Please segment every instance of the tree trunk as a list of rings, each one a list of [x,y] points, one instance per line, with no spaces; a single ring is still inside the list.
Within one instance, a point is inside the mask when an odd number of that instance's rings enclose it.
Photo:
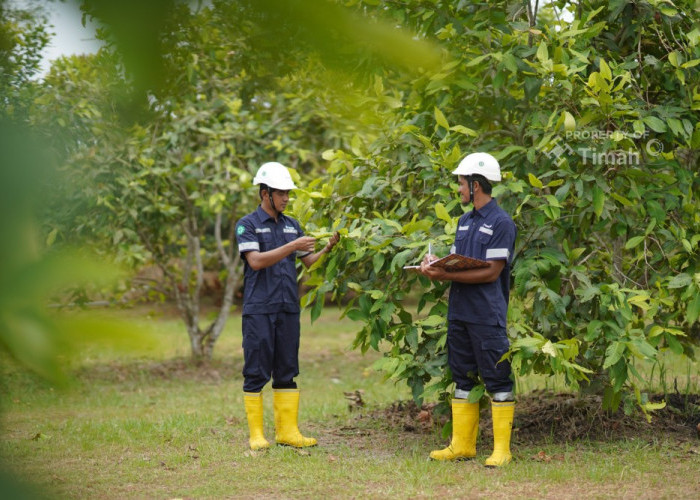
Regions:
[[[188,334],[190,339],[191,351],[191,356],[193,361],[198,364],[207,359],[206,358],[204,351],[202,340],[202,333],[199,329],[195,327],[194,329],[188,326]]]
[[[235,258],[230,263],[228,268],[223,300],[218,314],[216,318],[209,328],[210,331],[205,340],[205,350],[210,360],[214,346],[225,326],[228,316],[229,311],[233,302],[234,293],[238,286],[240,281],[239,276],[238,269],[240,262],[240,254],[236,254]]]

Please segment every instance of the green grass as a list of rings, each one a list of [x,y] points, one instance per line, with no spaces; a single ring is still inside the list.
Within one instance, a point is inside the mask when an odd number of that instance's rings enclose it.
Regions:
[[[545,442],[513,448],[515,461],[505,469],[493,470],[482,467],[491,446],[481,444],[476,461],[437,464],[426,460],[430,450],[444,445],[437,432],[413,433],[389,426],[376,410],[410,395],[406,387],[387,382],[370,368],[379,355],[371,352],[364,356],[350,349],[357,325],[339,318],[336,310],[328,310],[312,325],[303,317],[299,385],[302,391],[300,429],[319,440],[319,446],[306,453],[275,447],[261,454],[247,451],[247,430],[242,401],[240,316],[232,316],[217,346],[213,366],[202,372],[185,364],[189,343],[177,317],[142,310],[116,313],[152,329],[157,340],[151,350],[127,353],[86,346],[71,362],[77,380],[69,390],[58,390],[2,359],[2,435],[0,451],[6,467],[16,477],[38,485],[53,498],[298,498],[319,497],[406,498],[470,497],[511,498],[695,498],[698,492],[699,443],[661,435],[640,436],[627,440],[600,442]],[[669,359],[665,379],[697,385],[697,366]],[[343,392],[361,390],[368,407],[364,412],[350,412]],[[265,427],[268,440],[274,437],[270,387],[265,389]],[[541,388],[545,385],[534,376],[528,388]]]

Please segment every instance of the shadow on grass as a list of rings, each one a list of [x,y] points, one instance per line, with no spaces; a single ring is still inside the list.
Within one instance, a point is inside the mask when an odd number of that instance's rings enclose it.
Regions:
[[[174,358],[166,361],[131,361],[127,363],[113,362],[103,363],[82,367],[76,371],[75,376],[83,382],[96,382],[117,383],[148,380],[161,381],[190,381],[215,384],[225,380],[240,378],[243,364],[242,358],[230,358],[218,360],[213,360],[205,364],[194,363],[190,358]]]

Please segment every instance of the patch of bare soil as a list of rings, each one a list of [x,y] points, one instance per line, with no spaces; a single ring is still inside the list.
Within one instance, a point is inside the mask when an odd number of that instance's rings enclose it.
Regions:
[[[513,442],[520,444],[533,444],[548,440],[560,441],[593,440],[612,440],[640,436],[665,435],[684,440],[700,439],[700,394],[683,394],[655,395],[652,401],[666,401],[666,407],[653,413],[650,423],[639,412],[628,416],[621,409],[613,413],[603,410],[601,398],[597,396],[580,396],[542,391],[537,391],[518,397],[513,428]],[[449,414],[439,414],[436,404],[425,404],[420,408],[412,401],[398,401],[388,407],[369,410],[372,417],[385,423],[391,428],[413,433],[430,433],[442,428],[449,418]],[[480,414],[480,439],[490,440],[492,436],[491,411],[483,408]]]
[[[238,359],[217,360],[204,364],[193,363],[189,358],[178,358],[162,362],[147,361],[124,364],[115,362],[84,367],[77,371],[76,377],[84,381],[123,382],[151,380],[193,381],[214,384],[240,376],[242,368],[242,360]]]

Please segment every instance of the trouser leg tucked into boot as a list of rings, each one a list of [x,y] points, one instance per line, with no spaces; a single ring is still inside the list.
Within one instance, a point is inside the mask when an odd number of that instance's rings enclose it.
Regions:
[[[430,453],[430,459],[435,460],[456,460],[472,458],[476,456],[476,440],[478,428],[479,416],[479,403],[470,403],[464,399],[453,399],[452,404],[453,429],[451,442],[449,446],[441,450],[435,450]]]
[[[514,414],[515,402],[511,401],[500,402],[492,401],[492,408],[493,429],[494,441],[494,450],[492,455],[486,460],[485,465],[489,467],[499,467],[508,464],[511,460],[510,443],[512,426]]]
[[[264,449],[270,446],[269,442],[265,439],[263,431],[263,402],[262,393],[252,393],[244,392],[244,402],[247,418],[250,436],[249,441],[250,449],[255,450]]]
[[[313,438],[305,437],[301,434],[298,428],[298,413],[300,392],[296,389],[278,389],[273,391],[276,434],[276,441],[278,445],[285,445],[300,448],[314,446],[317,444],[317,440]]]

